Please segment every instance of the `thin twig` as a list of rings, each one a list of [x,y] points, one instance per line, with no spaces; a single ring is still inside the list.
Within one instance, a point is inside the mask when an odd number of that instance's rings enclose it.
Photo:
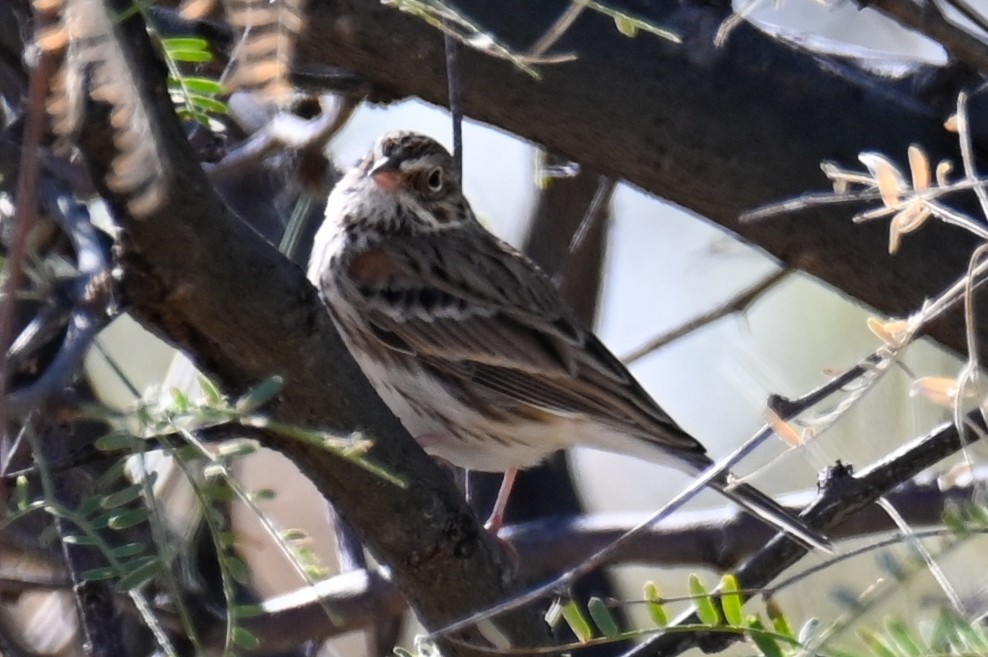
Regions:
[[[572,2],[570,5],[532,46],[529,51],[529,56],[538,57],[546,53],[566,32],[580,15],[587,6],[581,2]]]
[[[894,505],[888,500],[887,495],[876,499],[876,504],[886,512],[899,528],[900,532],[913,550],[919,555],[933,578],[937,582],[947,599],[958,613],[964,613],[963,601],[932,554],[918,537],[907,521]]]
[[[28,99],[25,105],[25,124],[17,186],[13,236],[8,252],[7,263],[7,278],[3,291],[4,303],[0,304],[0,462],[6,462],[9,443],[7,433],[9,419],[6,399],[10,375],[8,360],[8,349],[12,339],[17,293],[23,279],[23,267],[27,252],[27,242],[35,222],[37,210],[37,194],[41,160],[39,152],[47,121],[45,101],[56,62],[55,53],[39,47],[36,65],[31,72],[28,90]],[[39,34],[51,24],[53,16],[39,12],[35,17],[35,33]],[[0,500],[4,494],[0,488]]]
[[[743,291],[724,304],[708,312],[702,314],[684,323],[672,330],[651,339],[623,356],[622,360],[627,366],[658,349],[728,315],[739,312],[745,312],[752,303],[790,273],[790,269],[782,268],[767,276],[757,283]]]
[[[617,183],[612,179],[601,175],[598,180],[598,186],[582,220],[575,231],[568,247],[568,253],[574,253],[579,249],[605,204],[611,199]]]
[[[447,73],[449,107],[452,120],[453,154],[457,176],[462,179],[463,157],[462,130],[462,121],[464,112],[463,101],[462,47],[461,41],[455,38],[452,33],[453,27],[449,19],[443,19],[447,29],[443,31]]]

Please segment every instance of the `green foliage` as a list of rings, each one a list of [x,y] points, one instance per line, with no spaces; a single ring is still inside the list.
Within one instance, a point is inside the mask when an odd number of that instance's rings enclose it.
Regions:
[[[584,606],[573,600],[557,601],[545,618],[551,626],[564,621],[577,638],[578,644],[559,646],[560,651],[587,645],[639,638],[643,635],[666,631],[685,632],[724,632],[738,635],[764,657],[794,657],[811,654],[833,657],[921,657],[935,654],[939,657],[963,657],[988,654],[988,628],[949,609],[942,609],[932,617],[911,619],[912,626],[898,618],[888,616],[879,630],[859,625],[854,631],[861,645],[852,648],[833,645],[829,631],[820,632],[821,622],[814,618],[807,620],[796,634],[791,617],[773,597],[764,601],[764,613],[744,613],[742,609],[744,598],[751,594],[740,590],[737,579],[731,574],[724,574],[716,591],[709,590],[697,575],[690,575],[686,584],[691,595],[680,599],[662,599],[654,582],[645,583],[643,601],[655,627],[621,630],[613,611],[616,602],[592,598]],[[674,602],[690,602],[700,623],[678,624],[670,628],[667,605]]]
[[[159,44],[169,70],[168,87],[177,111],[180,117],[195,121],[210,128],[210,115],[227,115],[229,110],[226,104],[219,98],[226,93],[221,83],[210,78],[185,73],[185,68],[208,64],[213,61],[213,55],[208,41],[198,37],[171,37],[159,39]]]
[[[652,628],[621,629],[612,609],[616,603],[592,597],[584,608],[576,600],[557,601],[545,616],[551,627],[563,620],[577,638],[578,645],[558,647],[564,650],[584,645],[639,638],[644,635],[666,630],[679,632],[702,631],[726,632],[742,636],[767,657],[785,657],[796,654],[802,646],[791,633],[791,624],[777,605],[772,613],[774,630],[768,630],[758,615],[743,616],[742,609],[744,592],[739,589],[737,579],[729,573],[722,577],[719,590],[710,592],[696,575],[689,575],[688,586],[691,593],[688,599],[700,620],[699,624],[681,624],[670,630],[667,603],[672,601],[661,598],[655,583],[645,583],[643,601],[654,624]],[[779,627],[788,629],[788,633],[780,632]]]
[[[81,573],[84,580],[113,582],[114,587],[129,594],[160,642],[163,654],[176,654],[159,625],[144,591],[164,592],[173,603],[185,634],[200,655],[203,651],[192,612],[183,605],[186,595],[175,573],[191,569],[182,561],[193,557],[183,537],[175,536],[167,524],[156,493],[158,469],[151,469],[146,458],[149,450],[164,450],[190,486],[198,504],[201,525],[212,541],[226,607],[225,655],[256,648],[259,641],[237,621],[259,613],[259,607],[237,604],[238,588],[250,584],[251,572],[236,550],[237,538],[230,528],[227,512],[230,502],[239,501],[254,511],[260,522],[297,571],[309,584],[330,574],[311,549],[309,536],[301,530],[275,528],[257,505],[275,497],[273,490],[246,491],[230,472],[233,462],[256,451],[257,443],[237,434],[262,428],[291,440],[298,440],[337,452],[344,458],[361,464],[369,442],[359,438],[351,440],[268,420],[260,411],[279,394],[283,382],[276,378],[263,382],[231,403],[211,381],[200,379],[203,395],[197,400],[178,390],[142,399],[133,410],[123,413],[100,407],[88,408],[89,416],[107,423],[111,429],[94,444],[111,462],[94,485],[95,493],[80,502],[77,508],[66,508],[53,500],[50,471],[43,461],[37,464],[43,487],[39,499],[28,475],[18,476],[8,503],[5,524],[13,523],[28,514],[43,511],[59,522],[47,533],[69,544],[96,548],[106,563]],[[382,478],[400,485],[394,477],[382,472]],[[374,472],[381,471],[374,465],[365,465]]]

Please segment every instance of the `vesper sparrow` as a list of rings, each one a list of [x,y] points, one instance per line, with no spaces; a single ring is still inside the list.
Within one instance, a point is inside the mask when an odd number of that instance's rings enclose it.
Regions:
[[[652,399],[617,358],[575,318],[547,276],[534,263],[480,226],[463,194],[450,154],[433,139],[410,131],[384,134],[369,154],[339,182],[329,197],[325,220],[316,237],[308,277],[319,288],[348,347],[381,397],[427,452],[466,469],[509,472],[536,464],[553,451],[578,445],[631,454],[696,474],[713,465],[701,444],[680,428]],[[812,546],[826,548],[828,541],[758,490],[744,484],[728,487],[727,475],[711,485],[750,512]]]

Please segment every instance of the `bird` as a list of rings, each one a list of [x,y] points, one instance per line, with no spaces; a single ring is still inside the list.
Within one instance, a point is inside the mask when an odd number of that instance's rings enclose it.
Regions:
[[[637,456],[696,476],[714,465],[702,444],[684,430],[658,405],[617,357],[574,315],[551,280],[534,262],[482,226],[464,195],[452,156],[436,139],[410,130],[384,133],[360,162],[343,176],[328,197],[324,220],[315,237],[308,271],[349,351],[381,398],[426,452],[464,469],[506,473],[490,524],[499,526],[516,471],[536,465],[552,452],[579,445]],[[760,491],[724,472],[709,485],[752,514],[812,548],[831,550],[829,540]]]

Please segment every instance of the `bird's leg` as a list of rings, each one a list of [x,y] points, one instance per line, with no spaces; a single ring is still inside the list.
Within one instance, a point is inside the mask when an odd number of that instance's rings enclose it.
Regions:
[[[504,515],[510,494],[514,484],[517,473],[517,469],[512,468],[505,472],[493,507],[490,515],[484,527],[494,535],[497,536],[503,526]]]

